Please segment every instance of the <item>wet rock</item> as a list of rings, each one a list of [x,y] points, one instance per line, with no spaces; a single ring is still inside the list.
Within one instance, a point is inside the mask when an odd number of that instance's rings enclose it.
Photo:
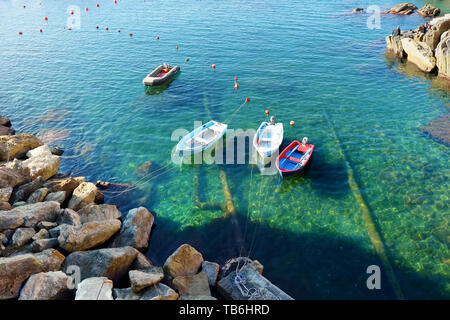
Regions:
[[[42,266],[43,272],[53,271],[57,271],[61,270],[61,268],[65,260],[65,256],[55,249],[46,249],[41,252],[37,253],[34,254],[34,258],[35,257],[40,261]]]
[[[436,48],[435,52],[436,60],[436,64],[440,75],[441,75],[450,79],[450,31],[445,33],[441,36],[441,40]]]
[[[33,228],[18,228],[14,233],[11,240],[11,243],[13,247],[21,247],[23,246],[32,240],[32,238],[35,234],[35,232]]]
[[[0,116],[0,125],[3,126],[7,127],[11,127],[11,122],[9,118],[5,116],[1,115]]]
[[[14,208],[9,211],[0,211],[0,230],[9,229],[14,229],[20,226],[29,227],[35,227],[39,222],[44,221],[48,221],[52,222],[55,221],[58,214],[60,204],[56,202],[42,202],[40,203],[24,205],[19,207]]]
[[[389,10],[384,12],[387,13],[392,14],[407,15],[412,14],[417,8],[418,10],[417,6],[412,3],[402,3],[396,5]]]
[[[4,136],[0,136],[0,161],[5,161],[9,159],[20,158],[24,157],[29,150],[39,147],[43,144],[38,138],[30,134],[18,134],[20,135]]]
[[[164,273],[162,267],[150,267],[150,268],[139,270],[133,270],[129,271],[129,277],[132,289],[136,292],[142,291],[145,288],[158,283],[164,278]]]
[[[96,204],[103,204],[104,202],[104,196],[101,190],[97,188],[94,200],[95,205]]]
[[[52,222],[42,221],[43,222],[39,222],[36,227],[39,229],[43,229],[48,230],[57,227],[58,224],[56,222]]]
[[[8,202],[12,193],[13,189],[12,187],[3,187],[5,188],[0,188],[0,201],[3,202]]]
[[[37,253],[35,252],[40,252],[46,249],[55,248],[57,248],[59,244],[58,239],[56,238],[49,238],[45,239],[41,239],[35,240],[32,244],[31,242],[30,248],[32,252]]]
[[[46,181],[44,184],[44,187],[48,188],[50,192],[54,192],[65,191],[67,196],[71,196],[73,192],[81,183],[85,182],[85,178],[83,177],[76,177],[60,178],[56,178],[56,177]]]
[[[99,277],[103,276],[115,281],[119,281],[123,276],[127,274],[129,267],[137,256],[137,250],[131,247],[124,247],[122,248],[112,248],[74,252],[67,256],[64,266],[64,270],[67,270],[67,267],[72,265],[80,267],[81,275],[81,279],[85,279],[91,277]]]
[[[52,154],[47,144],[42,146],[27,152],[28,159],[23,161],[21,166],[25,169],[32,181],[38,177],[42,177],[45,182],[47,180],[58,173],[59,165],[60,158]]]
[[[56,146],[51,146],[53,147],[49,147],[52,154],[57,156],[61,156],[64,152],[64,149],[62,147]]]
[[[436,59],[434,56],[433,51],[426,43],[422,42],[418,42],[408,38],[406,38],[401,40],[403,48],[407,55],[409,61],[413,63],[420,69],[425,72],[429,72],[433,71],[436,67]]]
[[[88,182],[83,182],[73,191],[73,195],[69,202],[68,208],[72,209],[77,211],[90,204],[94,202],[96,193],[98,188],[92,183]]]
[[[173,281],[173,285],[181,296],[209,296],[211,295],[208,278],[205,272],[201,272],[197,274],[189,276],[180,276],[176,277]]]
[[[163,267],[165,274],[172,278],[180,276],[186,276],[193,275],[197,273],[203,261],[203,256],[196,249],[191,246],[187,244],[183,244],[170,256],[167,259]]]
[[[11,168],[5,167],[0,167],[0,188],[10,187],[14,188],[14,187],[23,183],[24,182],[24,178],[22,174],[21,174],[16,170]]]
[[[0,125],[0,136],[3,135],[13,135],[15,134],[15,130],[11,129],[11,128]]]
[[[139,175],[140,176],[144,176],[149,173],[150,169],[151,168],[153,164],[152,161],[146,161],[143,163],[136,169],[135,174]]]
[[[12,207],[11,206],[8,202],[0,201],[0,211],[6,211],[11,210]]]
[[[446,14],[445,16],[435,18],[429,22],[429,29],[428,27],[421,41],[426,43],[434,50],[437,46],[441,39],[442,34],[450,29],[450,14]]]
[[[91,249],[104,243],[109,239],[120,229],[121,223],[119,220],[115,219],[114,220],[96,221],[86,223],[80,226],[62,225],[58,239],[60,247],[70,252]]]
[[[148,246],[151,230],[153,224],[154,218],[152,214],[144,207],[140,207],[135,209],[130,210],[124,220],[120,233],[116,236],[111,245],[113,247],[132,246],[139,250],[145,250]]]
[[[82,223],[90,222],[95,221],[101,221],[121,218],[121,213],[115,205],[105,204],[95,205],[97,204],[89,204],[83,208],[78,211],[78,216],[79,214]]]
[[[161,283],[157,284],[147,288],[138,293],[134,292],[131,288],[121,289],[114,289],[115,300],[178,300],[178,294],[174,290],[167,286]]]
[[[241,291],[235,283],[236,274],[234,270],[230,272],[227,276],[221,279],[217,284],[219,294],[226,299],[237,300],[293,300],[293,298],[288,295],[252,268],[246,266],[240,270],[242,275],[241,278],[245,287],[251,291],[251,293],[245,295],[245,290]]]
[[[432,17],[436,16],[440,14],[440,9],[433,6],[434,5],[429,4],[425,4],[422,8],[417,11],[418,14],[422,16],[428,17]]]
[[[113,300],[112,293],[113,283],[114,282],[105,277],[90,277],[80,282],[77,289],[76,293],[75,300]]]
[[[67,286],[69,278],[66,274],[60,271],[50,272],[44,272],[35,274],[30,277],[25,284],[20,293],[19,300],[58,300],[67,297],[69,293],[69,290]]]
[[[231,272],[241,268],[245,265],[253,269],[257,272],[262,275],[264,267],[263,266],[258,260],[252,260],[246,257],[239,257],[237,258],[233,258],[226,261],[220,271],[220,273],[219,277],[222,278],[226,276]]]
[[[46,188],[40,188],[31,194],[29,198],[27,199],[27,203],[31,204],[34,203],[42,202],[47,195],[48,191],[48,189]]]
[[[44,201],[55,201],[61,203],[59,204],[63,204],[66,198],[66,192],[64,191],[60,191],[58,192],[52,192],[47,194]]]
[[[75,226],[81,226],[82,222],[80,217],[78,213],[71,209],[64,209],[60,210],[59,215],[56,221],[59,225],[65,224]]]
[[[97,180],[96,182],[96,186],[100,189],[107,189],[111,184],[110,182],[100,181],[102,180]]]
[[[212,262],[207,261],[203,261],[201,265],[201,269],[206,275],[208,279],[208,282],[211,287],[214,287],[216,284],[218,275],[220,268],[219,264]]]
[[[153,264],[145,255],[138,251],[136,258],[133,263],[130,267],[131,270],[137,270],[149,268],[154,266]]]
[[[17,298],[21,287],[25,280],[27,280],[31,275],[42,271],[42,264],[37,258],[30,254],[16,256],[5,258],[0,258],[0,300],[6,299]]]
[[[39,230],[32,238],[33,241],[40,240],[40,239],[44,239],[48,238],[49,234],[47,230],[43,229]]]
[[[28,183],[24,184],[20,186],[14,191],[13,192],[11,198],[11,202],[13,202],[26,201],[32,193],[42,187],[43,183],[44,182],[42,177],[38,177],[38,178]]]
[[[354,8],[352,11],[352,13],[363,13],[364,11],[364,9],[362,8]]]
[[[428,126],[423,127],[419,130],[431,136],[432,138],[437,140],[450,147],[450,114],[446,113],[430,122]]]

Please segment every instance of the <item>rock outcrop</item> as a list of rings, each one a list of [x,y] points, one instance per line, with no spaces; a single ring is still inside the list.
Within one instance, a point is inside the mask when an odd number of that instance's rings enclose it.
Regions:
[[[429,72],[433,71],[436,67],[436,58],[434,57],[433,50],[424,42],[418,42],[412,39],[406,38],[401,40],[403,49],[407,55],[409,61],[415,64],[420,69],[425,72]]]
[[[440,14],[440,9],[433,6],[434,5],[429,4],[425,4],[422,8],[417,11],[418,14],[425,17],[432,17],[436,16]]]
[[[407,15],[412,14],[417,8],[418,10],[417,6],[412,3],[402,3],[396,5],[389,10],[387,11],[385,11],[385,13],[392,14]]]
[[[107,204],[102,204],[98,205],[94,204],[89,204],[83,208],[78,211],[80,218],[81,223],[96,221],[101,221],[113,219],[117,219],[121,218],[121,213],[115,205]]]
[[[42,146],[31,150],[27,152],[28,159],[27,159],[22,162],[22,166],[25,173],[33,180],[38,177],[42,177],[45,182],[47,180],[58,173],[59,165],[60,158],[52,154],[51,151],[47,145]]]
[[[436,48],[435,52],[436,60],[436,64],[439,71],[439,74],[450,79],[450,31],[449,31],[441,35],[441,40]]]
[[[158,283],[164,278],[164,273],[162,267],[150,267],[150,268],[138,270],[129,270],[129,277],[132,289],[136,292],[140,292],[145,288]]]
[[[68,296],[69,294],[68,284],[69,278],[66,274],[60,271],[51,271],[49,272],[44,272],[35,274],[30,277],[25,284],[20,293],[19,300],[57,300],[62,299]]]
[[[68,207],[69,208],[77,211],[90,204],[94,202],[97,190],[95,184],[88,182],[83,182],[77,187],[73,191],[72,197],[69,202]]]
[[[44,144],[37,138],[33,135],[29,134],[18,134],[20,135],[4,136],[0,136],[0,161],[6,161],[9,159],[20,158],[24,157],[29,150],[39,147]]]
[[[177,292],[166,285],[159,283],[147,288],[139,292],[134,292],[131,288],[119,289],[114,289],[115,300],[177,300],[179,295],[176,293]]]
[[[173,285],[181,296],[210,296],[211,294],[209,286],[208,278],[205,272],[201,272],[197,274],[189,276],[180,276],[176,277],[173,281]]]
[[[75,300],[113,300],[112,294],[113,282],[105,277],[92,277],[84,280],[79,283],[76,293]]]
[[[165,274],[172,278],[175,278],[179,276],[184,276],[195,275],[198,271],[203,261],[203,256],[196,249],[191,246],[187,244],[183,244],[170,256],[166,259],[164,266],[163,266]]]

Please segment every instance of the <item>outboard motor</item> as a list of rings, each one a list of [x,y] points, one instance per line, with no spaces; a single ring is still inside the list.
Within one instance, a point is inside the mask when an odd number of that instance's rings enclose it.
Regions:
[[[271,116],[270,119],[270,123],[271,125],[275,125],[276,119],[274,116]]]
[[[308,137],[304,137],[302,140],[302,145],[305,145],[303,146],[307,145],[308,141]]]

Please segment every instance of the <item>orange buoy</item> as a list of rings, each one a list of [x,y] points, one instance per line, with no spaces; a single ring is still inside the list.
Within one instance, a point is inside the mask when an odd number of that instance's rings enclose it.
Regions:
[[[109,28],[107,27],[105,27],[105,30],[109,30]]]
[[[117,4],[117,0],[114,0],[114,4]]]
[[[42,28],[41,30],[40,28],[40,32],[43,32]]]
[[[215,63],[214,65],[213,63],[211,66],[212,69],[215,69],[216,67]]]
[[[131,38],[133,35],[133,33],[128,34],[130,35]]]
[[[120,32],[120,29],[118,29],[117,32]]]
[[[70,27],[68,27],[68,30],[72,30],[72,28]]]
[[[88,8],[87,6],[85,9],[85,10],[87,13],[89,9]]]
[[[239,88],[239,84],[236,82],[235,81],[234,90],[237,90]]]
[[[235,77],[234,80],[237,81],[238,79],[238,77]]]
[[[179,48],[178,46],[175,47],[177,51]]]
[[[265,114],[268,116],[270,113],[271,112],[267,109],[266,111],[265,109]]]
[[[73,9],[70,13],[71,13],[72,16],[74,13]]]
[[[248,96],[246,99],[246,102],[250,102],[250,98]]]
[[[99,4],[97,2],[96,6],[99,7]]]
[[[295,125],[295,121],[291,120],[290,122],[290,126],[293,127]]]
[[[159,36],[157,36],[156,39],[159,40]]]
[[[99,26],[96,26],[96,29],[99,29]]]
[[[185,61],[187,62],[191,59],[188,58],[186,58]]]
[[[48,21],[48,17],[46,15],[44,18],[45,21]]]
[[[22,32],[21,31],[17,32],[20,34],[18,35],[22,35]]]

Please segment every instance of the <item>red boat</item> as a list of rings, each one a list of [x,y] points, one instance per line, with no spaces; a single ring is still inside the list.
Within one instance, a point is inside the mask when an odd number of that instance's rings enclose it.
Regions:
[[[276,166],[282,177],[301,171],[308,163],[310,159],[314,149],[314,145],[305,143],[303,144],[295,140],[286,147],[281,153],[278,157],[276,162]]]

